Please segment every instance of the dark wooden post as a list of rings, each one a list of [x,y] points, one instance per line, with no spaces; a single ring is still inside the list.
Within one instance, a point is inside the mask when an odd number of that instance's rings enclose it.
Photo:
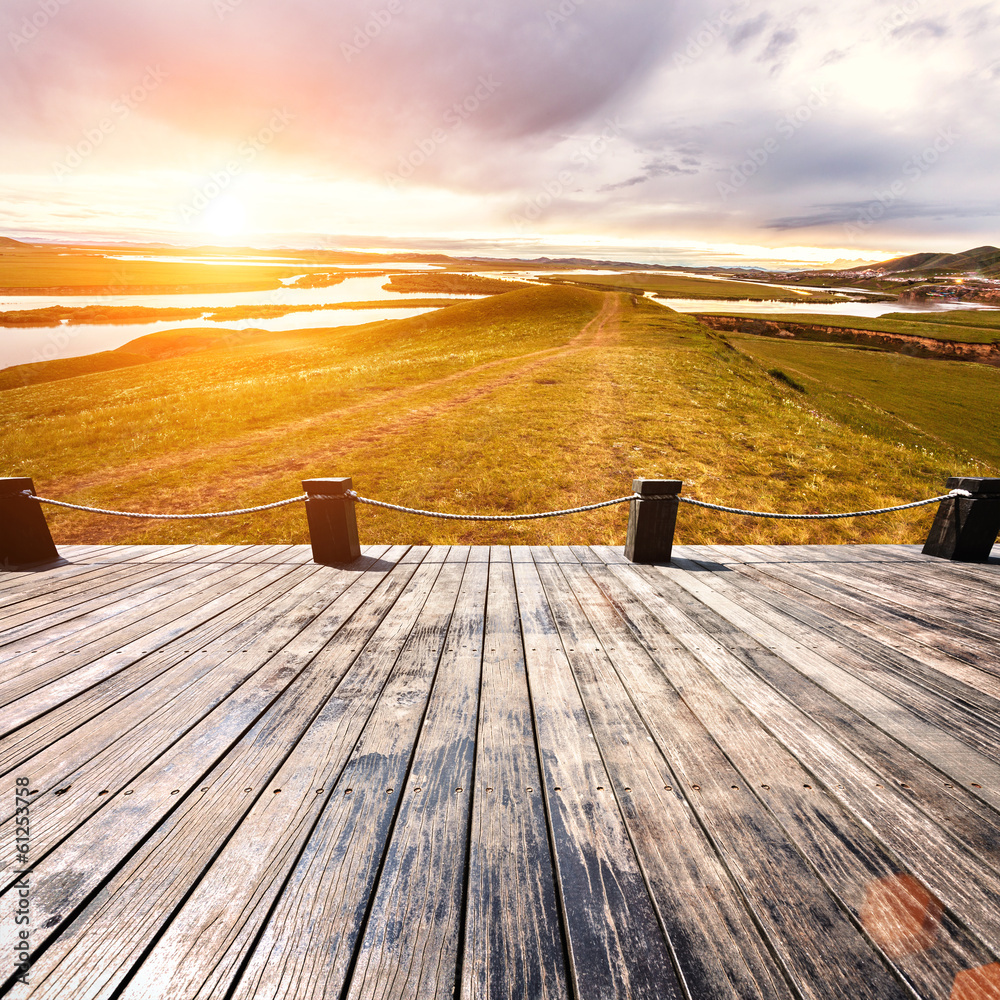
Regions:
[[[972,497],[952,497],[941,502],[923,550],[924,554],[958,561],[986,562],[1000,532],[1000,479],[989,478],[954,477],[947,480],[947,488],[965,490],[971,493]]]
[[[352,490],[352,478],[341,478],[303,480],[302,487],[307,494],[306,509],[314,560],[321,565],[335,565],[353,562],[361,555],[353,498],[346,495],[347,491]]]
[[[649,498],[631,500],[625,550],[626,558],[636,564],[670,563],[680,492],[683,486],[682,481],[639,479],[633,481],[633,492]]]
[[[26,569],[59,561],[60,557],[51,537],[41,504],[36,500],[22,494],[25,490],[35,493],[31,478],[0,478],[0,570],[15,570]]]

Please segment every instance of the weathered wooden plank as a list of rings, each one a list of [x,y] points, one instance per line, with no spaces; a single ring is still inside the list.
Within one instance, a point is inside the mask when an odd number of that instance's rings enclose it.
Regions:
[[[864,907],[867,894],[875,880],[893,878],[900,870],[899,861],[865,830],[855,818],[845,814],[836,800],[825,794],[812,774],[773,738],[729,689],[689,658],[664,655],[664,665],[683,692],[684,699],[738,769],[748,790],[753,790],[779,822],[786,834],[816,871],[818,877],[862,929],[865,925]],[[886,947],[884,957],[921,997],[947,996],[957,971],[989,961],[990,951],[968,933],[954,915],[944,914],[934,929],[934,950],[900,954]],[[652,646],[660,638],[674,638],[623,591],[605,580],[617,603],[627,606],[632,624]],[[709,634],[721,644],[732,640],[742,659],[748,653],[738,634],[727,636],[724,622],[700,641],[703,649]],[[689,619],[704,627],[712,615],[707,607],[696,608],[687,602],[677,605]],[[761,648],[758,657],[774,656]]]
[[[275,851],[266,831],[233,847],[232,830],[261,831],[238,820],[252,811],[259,824],[272,820],[290,834],[305,837],[322,802],[314,787],[327,789],[369,714],[439,567],[420,570],[419,561],[427,550],[411,549],[387,575],[377,568],[378,587],[359,607],[342,598],[243,686],[117,796],[34,869],[33,913],[38,921],[36,947],[58,937],[44,959],[51,966],[58,962],[65,977],[62,995],[78,1000],[82,983],[93,996],[105,996],[122,983],[223,844],[250,865],[262,863],[261,842]],[[235,868],[208,868],[213,880],[198,882],[203,905],[216,907],[210,916],[196,904],[183,910],[186,920],[207,921],[222,940],[229,936],[231,918],[245,911],[232,905],[233,892],[240,891],[259,901],[258,891],[276,893],[282,880],[248,878],[238,859]],[[185,997],[179,978],[171,982],[167,964],[184,962],[187,946],[160,938],[156,956],[144,966],[147,976],[166,971],[165,986],[145,995]],[[205,936],[204,962],[214,957]],[[205,978],[188,968],[197,987]],[[274,793],[275,786],[289,792],[287,800]],[[301,825],[293,819],[302,809],[306,814]],[[84,934],[85,947],[71,947]],[[184,922],[176,919],[170,926],[176,931]],[[123,940],[122,926],[132,930]]]
[[[66,732],[71,731],[93,716],[108,709],[126,695],[144,685],[189,655],[188,643],[169,647],[149,656],[140,650],[130,650],[94,660],[88,657],[84,666],[22,695],[4,708],[5,725],[10,727],[0,740],[0,772],[24,760]],[[297,583],[304,571],[279,567],[269,580],[254,579],[251,598],[245,607],[266,605]],[[227,620],[220,630],[228,639],[233,639],[232,620]]]
[[[636,568],[586,568],[633,629],[633,636],[604,635],[605,646],[620,649],[615,662],[635,704],[674,772],[673,786],[693,811],[740,889],[770,950],[776,955],[798,994],[812,999],[904,996],[895,978],[800,853],[798,847],[754,793],[759,780],[736,769],[718,745],[717,736],[706,728],[686,702],[688,686],[703,674],[702,651],[714,644],[708,634],[685,624],[681,615],[667,626]],[[636,642],[648,652],[646,658],[634,650]],[[643,622],[643,631],[634,630],[637,622]]]
[[[10,651],[32,649],[57,642],[79,641],[83,633],[101,626],[115,628],[121,627],[122,617],[129,615],[141,617],[145,603],[176,591],[188,579],[194,581],[212,571],[214,567],[183,564],[174,564],[161,567],[142,567],[121,586],[113,589],[108,581],[99,592],[83,599],[71,599],[65,608],[56,601],[52,610],[44,614],[28,614],[21,624],[8,623],[1,637],[0,660],[10,655]]]
[[[451,997],[455,994],[461,919],[469,833],[469,812],[472,795],[488,564],[479,562],[467,567],[454,613],[383,867],[376,885],[346,998],[390,997],[407,998]]]
[[[995,653],[999,640],[990,637],[988,633],[992,626],[984,624],[984,618],[994,618],[992,612],[972,612],[964,616],[950,607],[945,599],[910,600],[890,585],[862,578],[860,571],[855,574],[837,567],[819,566],[811,568],[809,579],[837,593],[839,603],[841,595],[864,612],[892,622],[891,627],[912,636],[922,635],[936,637],[932,640],[950,653],[989,671],[996,663]]]
[[[178,625],[165,610],[139,618],[117,629],[97,629],[66,645],[69,651],[62,649],[59,643],[32,651],[19,651],[17,663],[24,669],[57,662],[61,665],[79,666],[91,663],[95,658],[110,655],[117,660],[133,651],[141,653],[152,652],[170,640],[184,636],[188,649],[197,648],[205,632],[215,634],[228,619],[215,616],[226,613],[239,615],[259,602],[257,592],[266,593],[266,588],[290,573],[293,567],[231,567],[223,565],[214,568],[234,582],[231,593],[223,583],[218,588],[219,598],[212,598],[212,589],[203,593],[204,604],[196,611],[190,609]],[[366,558],[377,558],[388,552],[387,547],[372,547]],[[391,558],[395,559],[407,549],[403,546],[394,549]],[[250,581],[249,590],[242,581]]]
[[[276,653],[314,624],[358,579],[357,573],[319,574],[317,566],[297,569],[300,583],[268,604],[266,625],[241,638],[237,651],[219,647],[235,645],[231,636],[184,660],[115,703],[112,710],[87,721],[22,765],[31,772],[33,788],[39,789],[40,819],[33,827],[33,853],[40,858],[101,807],[103,796],[119,792],[144,768],[174,744],[257,671],[265,668]],[[380,577],[373,573],[374,579],[348,598],[352,606],[360,606]],[[0,824],[0,837],[13,829],[13,819],[6,804],[1,808],[7,824]],[[7,858],[14,844],[12,831],[6,847],[0,847],[0,857]],[[59,789],[50,799],[44,793]]]
[[[0,572],[0,591],[5,609],[15,607],[18,602],[41,595],[58,593],[61,589],[76,585],[80,580],[89,577],[97,581],[104,575],[115,571],[113,566],[102,563],[84,563],[80,564],[63,564],[50,569],[16,572]]]
[[[533,563],[537,565],[540,564],[554,563],[557,559],[551,549],[547,546],[530,546],[529,550]]]
[[[39,630],[49,621],[55,623],[73,618],[75,614],[97,607],[111,595],[116,596],[141,591],[144,581],[180,575],[183,570],[174,567],[167,571],[142,565],[130,564],[123,566],[109,567],[102,575],[71,582],[57,591],[46,589],[12,600],[0,613],[0,644],[5,645],[23,636]],[[35,629],[18,628],[27,625],[36,625]]]
[[[312,562],[312,553],[310,545],[290,544],[283,547],[283,551],[272,556],[270,561],[277,561],[285,563],[298,564],[303,564]],[[362,555],[367,554],[367,550],[372,546],[362,546]]]
[[[549,546],[548,551],[552,558],[557,563],[563,563],[579,565],[580,561],[572,546]],[[540,563],[536,559],[536,565]],[[591,558],[597,558],[592,556]]]
[[[1000,761],[1000,701],[970,686],[954,680],[882,644],[860,635],[826,615],[811,611],[799,603],[785,600],[780,595],[758,589],[747,579],[741,588],[733,588],[717,573],[703,577],[706,585],[737,603],[753,615],[814,652],[834,661],[843,669],[901,705],[927,723],[939,727],[995,761]]]
[[[573,550],[581,562],[592,562],[597,561],[601,563],[631,565],[625,557],[622,548],[609,546],[573,546]]]
[[[823,665],[829,671],[837,668],[760,623],[743,625],[744,611],[683,571],[659,567],[645,579],[658,580],[641,599],[667,627],[691,649],[697,642],[698,658],[787,747],[831,797],[863,822],[879,841],[992,948],[1000,947],[1000,879],[987,869],[948,831],[941,828],[896,790],[888,787],[848,750],[812,723],[790,702],[759,678],[676,608],[676,584],[720,615],[787,659],[802,672],[812,676],[811,665]],[[892,709],[875,720],[884,729],[905,725],[910,737],[905,741],[924,757],[953,755],[960,762],[941,769],[956,770],[978,763],[980,772],[996,766],[944,733],[921,735],[919,721],[892,702]],[[838,670],[837,694],[850,705],[854,679]],[[871,719],[880,694],[869,690],[861,711]],[[985,788],[974,791],[983,799],[997,798],[996,794]],[[629,583],[638,592],[642,583]]]
[[[385,687],[275,905],[232,994],[233,998],[342,997],[403,791],[413,753],[445,643],[453,641],[449,628],[464,568],[460,561],[444,565]]]
[[[650,734],[615,668],[620,665],[631,672],[636,656],[646,660],[648,674],[656,670],[640,646],[620,639],[626,627],[580,564],[560,568],[539,566],[539,573],[557,623],[611,783],[606,790],[617,798],[661,921],[690,996],[719,998],[775,998],[795,996],[740,896],[739,891],[679,790],[671,767]]]
[[[509,550],[495,546],[489,571],[470,851],[461,991],[464,1000],[506,1000],[511,997],[529,997],[535,1000],[568,1000],[568,980],[544,803],[534,791],[542,787],[529,698],[518,609]]]
[[[997,812],[928,763],[911,749],[891,737],[835,696],[806,677],[783,658],[734,627],[689,595],[675,595],[683,612],[752,670],[844,745],[881,777],[883,783],[899,789],[919,808],[960,839],[987,865],[1000,868],[1000,841],[996,836]],[[751,596],[734,590],[715,577],[708,577],[708,583],[748,609],[752,608]]]
[[[903,594],[921,599],[930,594],[946,607],[960,611],[969,607],[989,612],[995,608],[996,598],[1000,593],[995,574],[988,574],[985,579],[963,571],[963,564],[939,559],[936,564],[919,564],[887,563],[862,566],[859,571],[863,577],[877,583],[886,582]],[[961,601],[955,601],[960,593]]]
[[[790,599],[792,604],[799,604],[828,615],[853,630],[879,642],[885,647],[898,650],[911,658],[995,698],[1000,698],[1000,663],[991,672],[989,666],[970,663],[962,657],[947,653],[941,647],[942,632],[920,632],[915,628],[908,633],[891,626],[898,620],[885,614],[870,603],[845,597],[842,593],[825,588],[809,575],[776,574],[771,570],[764,572],[755,567],[741,567],[738,574],[761,587],[761,594],[772,593]]]
[[[609,789],[610,781],[598,750],[535,567],[526,563],[513,563],[525,648],[526,664],[543,775],[573,985],[579,997],[681,998],[683,992],[621,814]]]
[[[191,562],[198,561],[227,563],[240,561],[251,556],[258,547],[249,545],[206,544],[193,546],[182,553],[179,546],[176,555],[182,556],[184,561]],[[154,558],[171,558],[168,556],[154,556]]]
[[[788,635],[785,629],[768,624],[730,599],[717,593],[693,574],[676,573],[670,577],[670,570],[662,570],[661,576],[678,585],[766,647],[775,651],[799,670],[892,736],[913,750],[941,771],[972,790],[978,796],[995,808],[1000,808],[1000,767],[949,733],[924,721],[906,706],[900,704]]]
[[[970,613],[956,605],[954,595],[942,597],[923,591],[919,586],[895,580],[890,585],[883,575],[868,571],[865,567],[856,567],[850,570],[824,565],[815,569],[817,573],[848,586],[855,592],[886,605],[895,606],[926,620],[936,620],[945,624],[949,630],[993,649],[1000,639],[1000,625],[995,623],[995,603],[986,602],[977,606],[978,613]],[[974,605],[979,604],[964,592],[963,598],[968,597]]]
[[[165,929],[122,994],[123,999],[165,994],[179,998],[205,998],[224,994],[239,971],[304,846],[400,656],[417,625],[421,611],[442,570],[443,562],[423,561],[358,659],[364,669],[352,669],[325,703],[319,700],[318,713],[260,796]],[[198,955],[191,953],[190,941],[199,941]],[[273,788],[281,788],[280,797],[274,797]],[[324,791],[315,795],[317,785]]]
[[[291,568],[263,577],[259,567],[248,567],[241,572],[227,567],[210,566],[198,571],[193,578],[186,578],[189,596],[178,600],[178,593],[168,593],[148,604],[146,616],[125,625],[113,634],[112,647],[118,652],[137,636],[150,633],[170,622],[177,622],[190,613],[196,614],[212,602],[214,595],[223,596],[244,591],[247,585],[256,583],[258,588],[289,573]],[[0,705],[6,705],[57,680],[63,680],[79,666],[80,656],[61,654],[40,656],[25,654],[15,658],[0,685]],[[14,726],[14,717],[5,712],[5,728]],[[81,677],[71,682],[76,690],[80,690]],[[92,657],[87,665],[100,670]],[[178,634],[184,631],[184,626],[178,626]]]
[[[876,597],[855,592],[847,582],[833,580],[819,574],[785,567],[756,566],[752,567],[770,580],[782,581],[815,595],[829,604],[854,612],[858,618],[870,620],[877,628],[884,629],[889,645],[897,641],[897,635],[944,651],[951,657],[973,664],[980,670],[990,671],[993,661],[991,648],[988,660],[983,653],[983,644],[975,637],[962,636],[961,629],[951,629],[945,623],[922,617],[916,609],[906,609],[883,602]]]

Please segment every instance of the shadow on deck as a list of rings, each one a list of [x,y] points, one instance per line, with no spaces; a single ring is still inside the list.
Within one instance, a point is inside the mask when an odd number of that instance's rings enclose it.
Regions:
[[[0,575],[0,761],[3,773],[3,992],[48,1000],[322,997],[669,998],[983,998],[1000,996],[1000,559],[976,566],[929,559],[910,546],[677,547],[671,567],[636,567],[611,548],[368,547],[360,563],[341,569],[313,565],[307,546],[66,546],[67,564],[48,571]],[[33,962],[24,984],[11,979],[24,929]],[[17,793],[28,803],[30,842],[18,841]]]

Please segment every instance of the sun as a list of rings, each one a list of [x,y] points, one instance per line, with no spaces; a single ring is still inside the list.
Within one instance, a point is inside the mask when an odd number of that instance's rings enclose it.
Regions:
[[[202,217],[202,229],[211,234],[218,237],[230,237],[244,234],[247,230],[247,214],[245,206],[239,199],[232,195],[222,195],[213,202],[205,211]]]

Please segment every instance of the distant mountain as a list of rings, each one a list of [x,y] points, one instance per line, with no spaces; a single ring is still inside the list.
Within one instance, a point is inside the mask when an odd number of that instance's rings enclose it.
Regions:
[[[33,245],[9,238],[5,237],[0,237],[0,250],[32,250],[36,249]]]
[[[928,277],[952,273],[957,274],[976,273],[986,277],[1000,277],[1000,249],[993,246],[983,246],[957,254],[937,253],[920,253],[897,258],[878,264],[868,265],[866,269],[886,274],[895,274],[906,273]]]

